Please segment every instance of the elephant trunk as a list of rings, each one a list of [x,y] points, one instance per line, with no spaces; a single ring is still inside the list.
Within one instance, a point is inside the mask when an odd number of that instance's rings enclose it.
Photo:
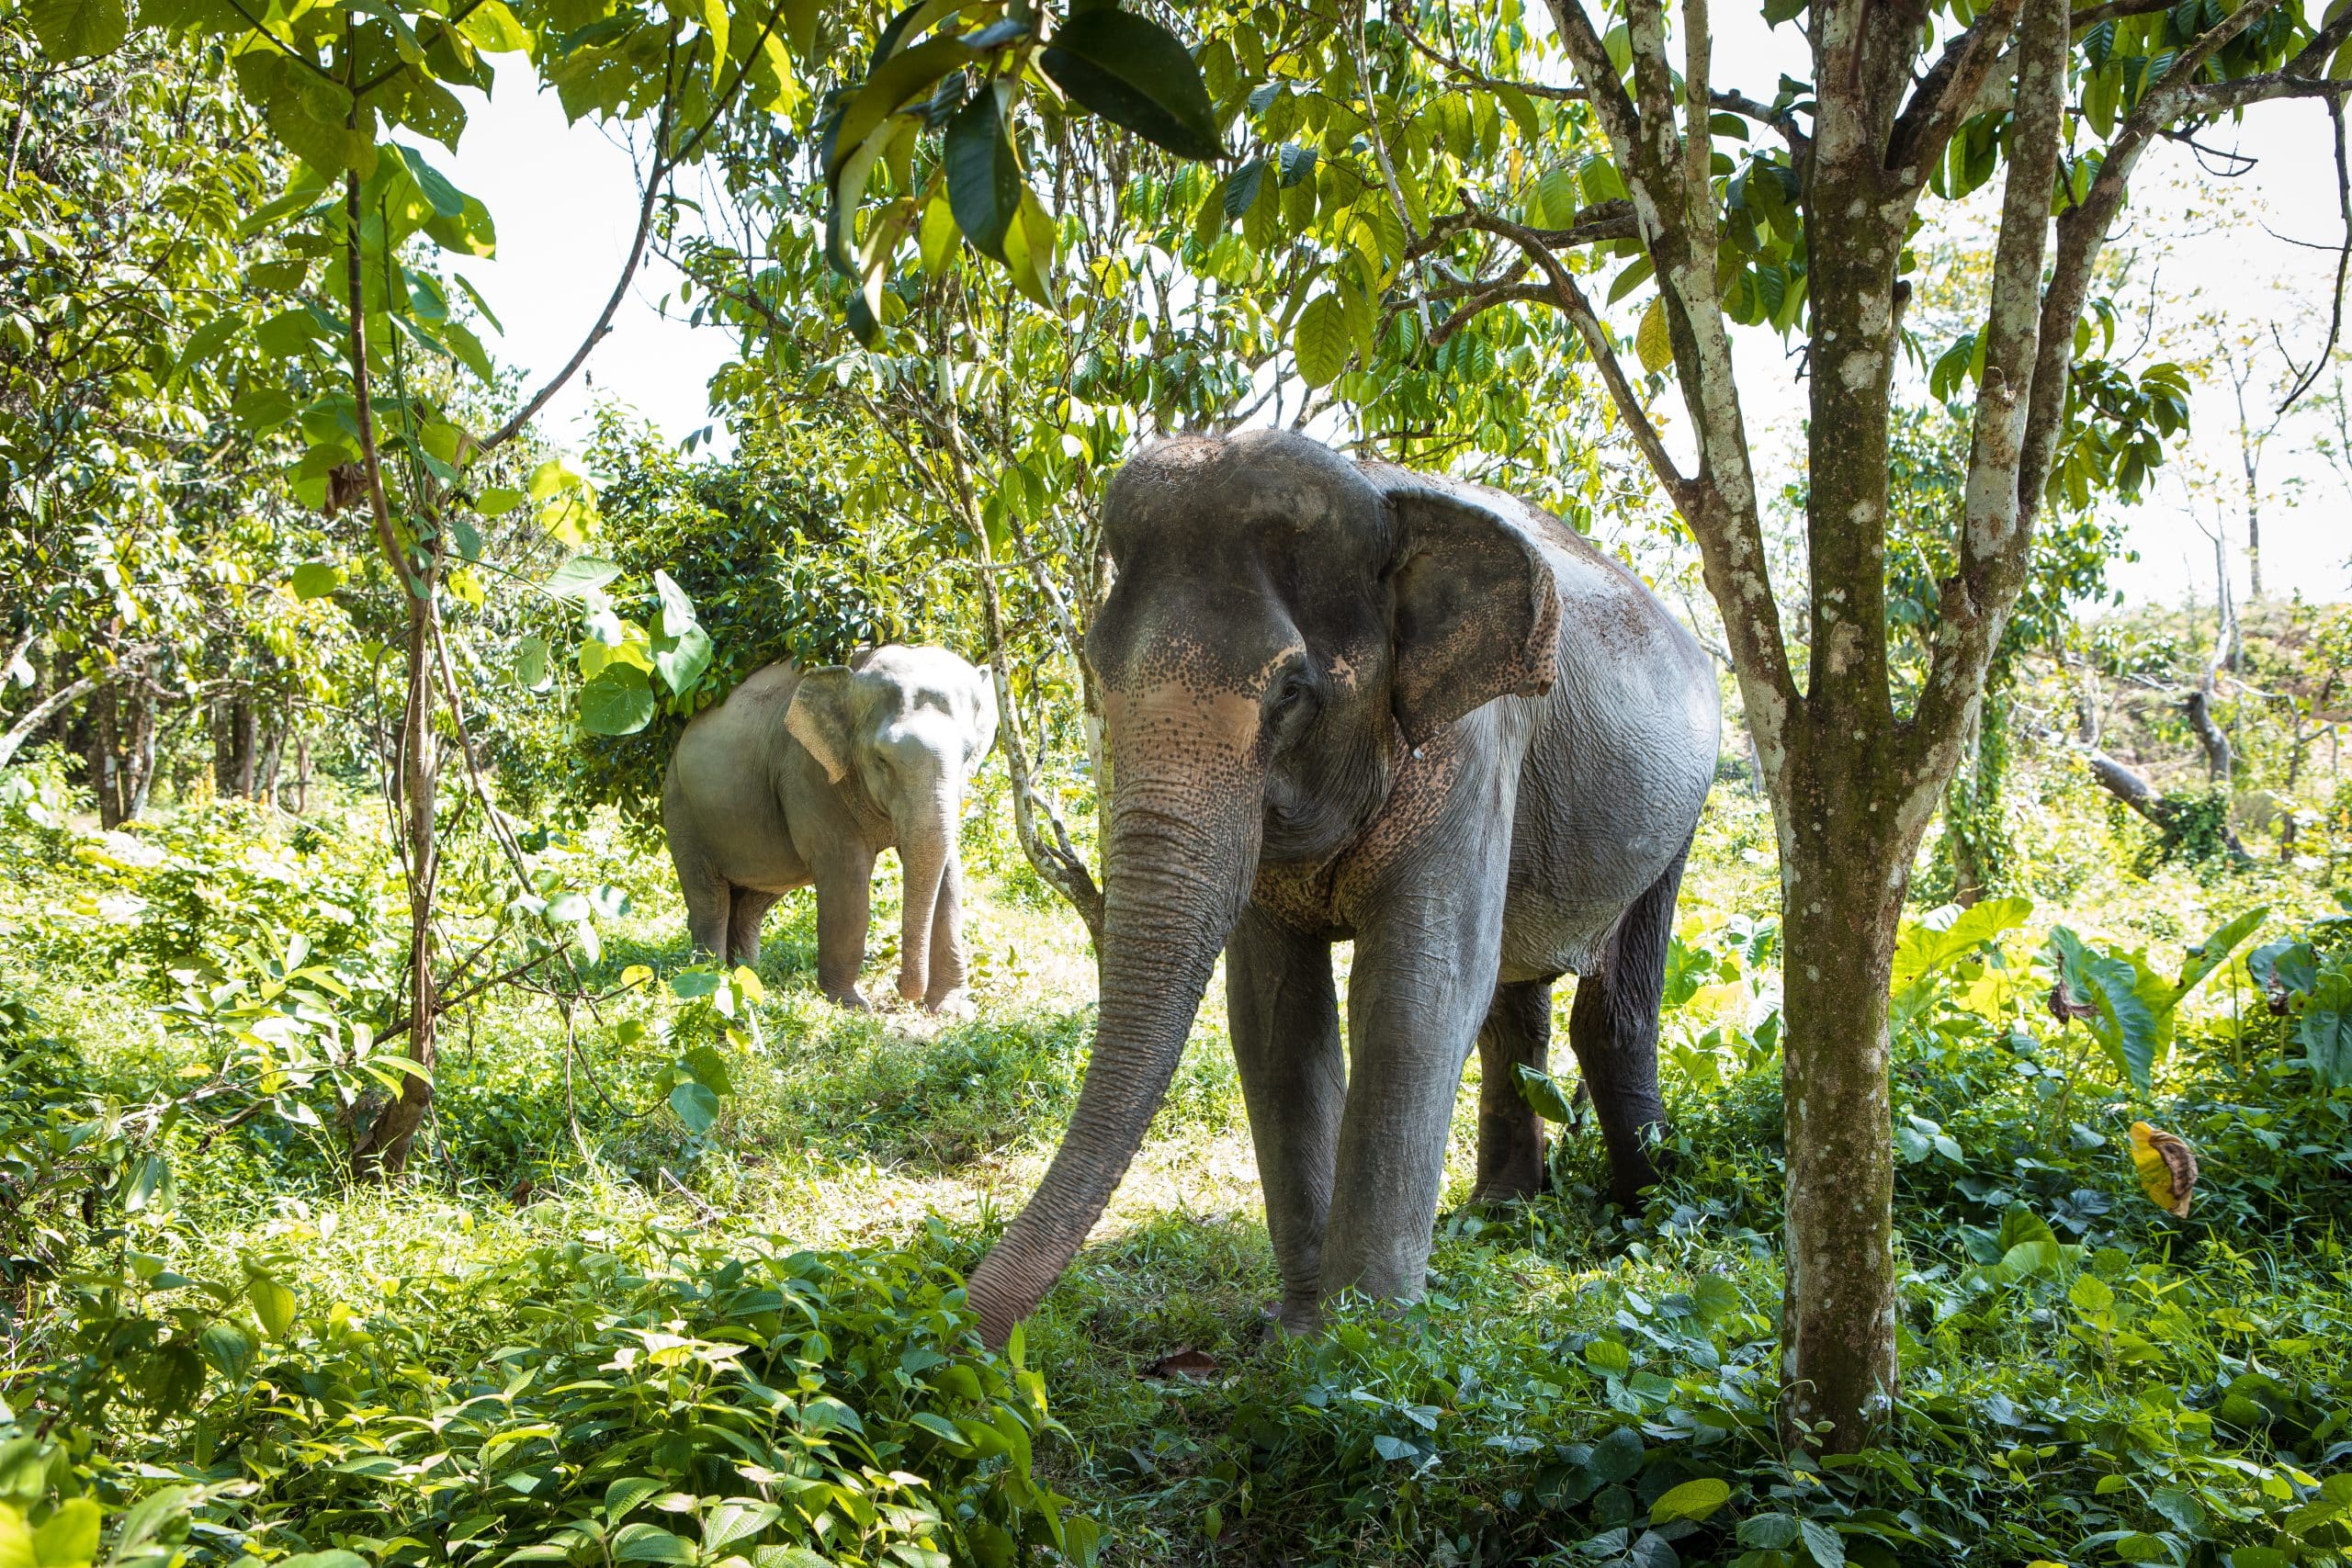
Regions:
[[[1253,882],[1261,829],[1256,790],[1244,784],[1219,793],[1218,821],[1203,823],[1198,785],[1162,789],[1128,766],[1118,782],[1106,841],[1100,1003],[1096,1039],[1069,1130],[1036,1193],[968,1278],[967,1296],[989,1345],[1004,1344],[1014,1324],[1030,1314],[1074,1256],[1124,1178],[1168,1089],[1218,954]]]
[[[901,946],[899,990],[910,1001],[925,1000],[931,979],[932,946],[942,886],[956,855],[956,830],[960,817],[960,790],[952,773],[944,773],[927,792],[918,795],[907,819],[899,825],[899,846],[903,875]]]

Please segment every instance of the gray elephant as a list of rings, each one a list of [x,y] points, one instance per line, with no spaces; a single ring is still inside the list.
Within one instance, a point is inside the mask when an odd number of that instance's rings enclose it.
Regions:
[[[1476,1196],[1488,1201],[1537,1190],[1545,1167],[1541,1123],[1519,1094],[1516,1067],[1546,1065],[1555,979],[1578,975],[1568,1031],[1622,1197],[1654,1180],[1647,1144],[1663,1121],[1655,1055],[1664,960],[1685,857],[1714,770],[1721,719],[1714,675],[1703,650],[1633,575],[1544,512],[1499,492],[1350,460],[1296,434],[1261,432],[1156,444],[1115,476],[1103,518],[1116,581],[1088,637],[1114,764],[1103,852],[1106,882],[1098,1035],[1069,1130],[1036,1193],[968,1280],[968,1297],[992,1343],[1034,1308],[1083,1241],[1126,1170],[1170,1081],[1220,948],[1226,954],[1230,1032],[1261,1176],[1287,1329],[1311,1330],[1334,1292],[1411,1299],[1422,1290],[1454,1096],[1474,1042],[1482,1067]],[[1344,1049],[1330,950],[1354,942]]]
[[[673,755],[662,794],[663,820],[695,946],[734,964],[756,963],[762,918],[784,893],[814,883],[818,906],[820,987],[847,1007],[865,1006],[856,987],[864,959],[873,866],[880,850],[896,847],[905,874],[899,995],[935,1009],[960,999],[967,972],[960,935],[958,829],[964,787],[994,740],[997,713],[992,685],[984,674],[944,649],[889,646],[858,654],[848,665],[804,670],[787,660],[754,672],[720,705],[689,722]]]

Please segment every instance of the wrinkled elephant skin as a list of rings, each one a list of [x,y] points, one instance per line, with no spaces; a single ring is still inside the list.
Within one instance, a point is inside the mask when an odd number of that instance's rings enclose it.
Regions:
[[[663,820],[696,947],[733,964],[757,962],[761,919],[783,894],[813,883],[818,898],[820,985],[827,996],[849,1007],[865,1005],[856,987],[864,959],[873,866],[880,850],[896,848],[905,874],[899,994],[934,1009],[961,1004],[967,967],[960,932],[961,882],[957,841],[963,789],[995,739],[996,705],[989,679],[947,650],[891,646],[859,654],[850,665],[805,670],[788,661],[763,668],[685,728],[672,760],[663,792]]]
[[[1103,514],[1116,581],[1088,637],[1114,766],[1104,839],[1105,896],[1098,1037],[1068,1134],[1035,1196],[967,1282],[985,1336],[999,1342],[1034,1308],[1086,1237],[1127,1168],[1167,1089],[1220,949],[1227,957],[1229,1020],[1283,1285],[1281,1322],[1304,1331],[1340,1289],[1409,1299],[1422,1290],[1454,1097],[1471,1048],[1482,1056],[1477,1198],[1493,1201],[1534,1192],[1545,1169],[1542,1126],[1518,1091],[1517,1067],[1546,1065],[1554,980],[1577,975],[1569,1033],[1623,1199],[1655,1179],[1649,1154],[1664,1119],[1655,1069],[1658,997],[1681,866],[1714,770],[1720,727],[1715,675],[1703,650],[1633,575],[1546,513],[1501,492],[1349,460],[1302,435],[1258,431],[1227,438],[1180,437],[1151,446],[1115,477]],[[1354,942],[1344,1048],[1331,948]]]

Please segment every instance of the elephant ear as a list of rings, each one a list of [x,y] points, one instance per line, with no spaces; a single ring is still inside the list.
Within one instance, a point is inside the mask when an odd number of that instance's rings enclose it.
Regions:
[[[1000,717],[992,672],[978,668],[975,671],[976,682],[975,732],[977,742],[967,767],[975,772],[994,744]]]
[[[1535,696],[1548,691],[1555,677],[1560,614],[1553,574],[1527,529],[1502,513],[1464,495],[1433,487],[1407,485],[1387,491],[1396,543],[1388,574],[1393,594],[1396,656],[1393,698],[1396,714],[1409,743],[1418,747],[1444,727],[1502,695]]]
[[[833,666],[805,672],[785,716],[785,728],[823,768],[831,783],[839,784],[845,776],[850,757],[857,675],[850,667]]]

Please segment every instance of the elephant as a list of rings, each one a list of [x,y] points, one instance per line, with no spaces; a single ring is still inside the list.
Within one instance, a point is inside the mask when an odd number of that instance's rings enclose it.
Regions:
[[[756,964],[762,919],[784,893],[814,883],[818,906],[820,987],[831,1000],[854,1009],[867,1005],[857,988],[867,933],[870,876],[878,852],[896,847],[905,875],[899,994],[935,1010],[961,1004],[967,972],[960,931],[961,876],[957,838],[964,788],[994,741],[998,707],[989,678],[945,649],[892,646],[860,652],[846,665],[805,670],[790,660],[766,666],[685,727],[665,776],[662,812],[695,947],[729,964]]]
[[[1656,1180],[1650,1152],[1664,1123],[1656,1051],[1664,965],[1683,866],[1717,762],[1721,705],[1710,657],[1634,575],[1539,508],[1499,491],[1347,457],[1298,433],[1164,438],[1124,466],[1106,491],[1102,529],[1116,577],[1087,635],[1111,759],[1096,1038],[1066,1134],[1033,1197],[967,1279],[967,1302],[991,1344],[1034,1310],[1088,1235],[1125,1174],[1170,1083],[1221,949],[1226,959],[1228,1021],[1281,1284],[1275,1328],[1312,1333],[1338,1292],[1408,1301],[1422,1293],[1455,1097],[1474,1043],[1481,1060],[1476,1200],[1500,1201],[1538,1191],[1546,1167],[1542,1123],[1521,1094],[1517,1068],[1546,1066],[1555,980],[1577,975],[1568,1032],[1622,1201]],[[1344,1047],[1331,959],[1339,941],[1353,942]]]

